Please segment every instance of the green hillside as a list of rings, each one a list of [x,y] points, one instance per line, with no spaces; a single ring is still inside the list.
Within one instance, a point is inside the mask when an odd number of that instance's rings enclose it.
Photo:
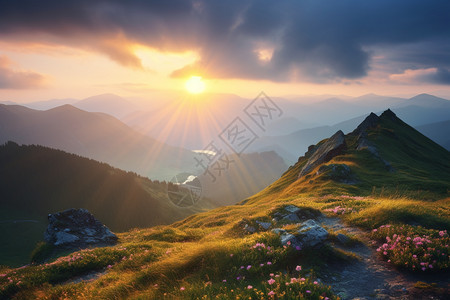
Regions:
[[[163,224],[168,224],[212,206],[205,198],[194,206],[187,208],[176,207],[167,197],[167,186],[166,182],[152,181],[131,172],[126,172],[96,161],[61,151],[40,146],[20,146],[10,141],[0,147],[0,264],[22,264],[29,261],[29,256],[37,241],[42,239],[43,233],[47,225],[47,214],[71,208],[85,208],[92,212],[99,220],[115,231],[119,232],[138,227],[145,227]],[[24,243],[6,243],[13,237]]]
[[[238,204],[193,215],[172,225],[133,230],[119,234],[118,246],[79,251],[46,264],[34,264],[25,268],[0,270],[0,297],[18,299],[77,299],[81,298],[98,299],[351,299],[355,298],[444,299],[449,292],[449,280],[445,275],[449,270],[449,236],[446,230],[450,229],[449,167],[450,153],[420,134],[387,111],[379,117],[371,115],[353,132],[343,137],[340,133],[311,147],[308,152],[278,180],[264,190]],[[299,223],[308,218],[316,219],[329,233],[321,247],[296,247],[282,242],[279,236],[270,229],[277,228],[294,235]],[[299,222],[276,218],[288,209],[290,204],[300,208]],[[314,157],[321,157],[320,164],[313,161]],[[340,142],[335,145],[329,144],[333,139]]]
[[[333,158],[328,164],[345,164],[349,166],[355,178],[355,184],[343,184],[329,179],[327,174],[316,175],[317,168],[302,178],[298,179],[298,174],[308,160],[308,155],[300,157],[298,162],[287,170],[280,179],[256,195],[250,198],[253,201],[273,195],[285,197],[294,196],[300,193],[310,193],[314,195],[325,195],[330,194],[339,195],[343,193],[347,194],[363,196],[373,195],[395,197],[405,196],[420,199],[429,199],[444,198],[450,196],[450,152],[423,135],[396,117],[393,112],[389,110],[380,115],[376,125],[367,130],[368,139],[377,149],[379,157],[374,156],[371,152],[365,149],[357,150],[358,135],[356,130],[345,137],[347,148],[345,152]],[[392,167],[392,171],[388,172],[382,160],[387,161]]]

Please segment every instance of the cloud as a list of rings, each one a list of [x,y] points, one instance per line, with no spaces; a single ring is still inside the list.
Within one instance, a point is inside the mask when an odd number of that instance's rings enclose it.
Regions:
[[[21,89],[38,88],[43,86],[46,78],[42,75],[34,72],[26,71],[21,71],[12,69],[12,62],[5,56],[0,56],[0,89]]]
[[[406,84],[450,84],[450,72],[448,69],[440,68],[430,68],[426,69],[418,69],[414,70],[410,69],[405,70],[402,74],[391,74],[390,79],[397,83]]]
[[[436,80],[444,84],[448,83],[445,71],[450,68],[450,52],[438,51],[445,45],[449,45],[450,28],[447,24],[450,2],[437,0],[424,1],[420,0],[382,0],[374,1],[344,0],[340,1],[248,0],[210,1],[206,0],[132,0],[128,1],[114,0],[69,0],[65,1],[53,0],[42,1],[26,0],[0,0],[0,38],[20,37],[31,39],[35,36],[42,42],[55,39],[62,43],[88,48],[101,52],[124,66],[141,68],[140,59],[134,54],[130,43],[143,44],[162,51],[197,51],[200,57],[196,63],[173,72],[172,76],[184,76],[193,72],[202,72],[204,76],[223,78],[265,79],[275,81],[287,81],[338,82],[365,77],[373,67],[372,53],[369,49],[380,49],[377,55],[386,57],[387,61],[399,73],[407,69],[442,68]],[[262,60],[258,54],[261,47],[271,51],[270,60]]]

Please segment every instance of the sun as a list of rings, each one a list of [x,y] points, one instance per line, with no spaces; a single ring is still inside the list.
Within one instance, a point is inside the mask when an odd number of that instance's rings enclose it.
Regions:
[[[186,89],[189,93],[194,94],[198,94],[202,93],[205,89],[205,84],[203,81],[201,76],[192,76],[186,81],[185,86]]]

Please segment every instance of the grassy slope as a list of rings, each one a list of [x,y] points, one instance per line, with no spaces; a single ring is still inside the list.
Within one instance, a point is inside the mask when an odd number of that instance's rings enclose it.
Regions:
[[[181,208],[173,205],[167,196],[167,187],[165,183],[151,181],[132,173],[113,168],[108,165],[57,150],[39,146],[21,146],[11,143],[0,147],[0,228],[0,264],[18,265],[29,262],[29,256],[37,241],[41,240],[47,223],[47,214],[71,208],[85,208],[92,212],[95,216],[114,231],[124,231],[136,227],[144,227],[171,223],[203,209],[213,207],[206,201],[190,208]],[[16,236],[19,240],[15,246],[8,242],[11,236]],[[15,222],[17,220],[32,220],[37,222]]]
[[[338,215],[349,223],[368,229],[373,229],[385,223],[421,225],[426,229],[450,229],[450,199],[448,195],[448,153],[408,128],[383,119],[382,123],[369,137],[378,147],[381,155],[392,164],[396,171],[391,173],[387,172],[380,161],[374,158],[366,151],[353,151],[354,137],[346,137],[350,151],[332,161],[347,163],[358,178],[358,185],[348,185],[332,182],[318,176],[297,180],[297,175],[307,159],[302,158],[277,181],[261,192],[238,205],[224,207],[191,216],[172,225],[136,230],[119,234],[120,242],[118,246],[81,252],[81,257],[74,253],[75,263],[66,262],[70,257],[61,259],[49,265],[38,265],[15,271],[14,276],[7,269],[0,272],[13,277],[10,284],[0,278],[0,287],[5,295],[13,295],[17,298],[75,298],[79,297],[105,299],[117,298],[158,299],[216,297],[226,299],[237,296],[244,297],[265,298],[272,289],[279,295],[285,292],[288,297],[310,297],[306,290],[312,291],[315,300],[323,293],[331,298],[330,292],[326,288],[307,279],[305,283],[285,284],[291,277],[324,276],[330,271],[323,264],[351,259],[348,255],[331,247],[325,247],[318,251],[310,252],[281,247],[277,236],[269,232],[259,232],[252,235],[246,235],[238,223],[245,217],[250,223],[256,219],[270,221],[270,214],[286,204],[311,207],[333,215],[328,209],[345,208],[345,213]],[[77,283],[58,284],[88,271],[106,272],[97,281]],[[280,275],[272,286],[268,281],[272,273]],[[264,243],[264,251],[260,251],[257,243]],[[303,270],[299,272],[294,269],[298,265],[303,265]]]

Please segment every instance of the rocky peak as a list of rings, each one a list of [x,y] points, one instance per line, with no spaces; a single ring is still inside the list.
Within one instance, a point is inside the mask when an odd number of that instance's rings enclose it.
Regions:
[[[392,110],[388,109],[387,110],[383,112],[380,116],[380,119],[388,119],[394,121],[400,120]]]
[[[359,135],[363,132],[370,128],[374,128],[378,125],[380,121],[380,117],[379,117],[375,114],[372,111],[369,116],[366,117],[364,121],[360,124],[358,126],[351,134],[355,135]]]
[[[329,161],[334,157],[341,154],[346,148],[345,137],[344,133],[340,130],[337,132],[322,144],[315,148],[310,148],[308,152],[314,149],[314,153],[312,153],[306,164],[302,169],[299,174],[299,178],[305,175],[311,171],[316,167],[321,164]]]

